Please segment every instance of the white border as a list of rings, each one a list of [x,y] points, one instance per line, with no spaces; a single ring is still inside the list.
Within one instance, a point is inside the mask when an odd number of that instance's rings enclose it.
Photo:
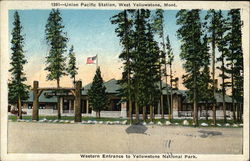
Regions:
[[[1,25],[0,29],[1,37],[0,41],[1,43],[0,50],[1,48],[0,62],[1,72],[0,70],[1,82],[0,91],[1,105],[1,159],[4,160],[72,160],[96,160],[94,159],[84,159],[80,158],[79,154],[7,154],[7,108],[3,108],[7,106],[7,78],[9,66],[8,42],[8,9],[52,9],[51,2],[55,2],[78,3],[84,2],[99,3],[96,1],[30,1],[0,1],[1,5],[0,24]],[[204,161],[209,160],[216,161],[214,160],[237,161],[245,161],[249,160],[249,92],[249,61],[250,63],[249,54],[249,2],[245,1],[240,2],[234,1],[235,2],[229,1],[202,1],[204,2],[198,1],[158,1],[148,1],[146,2],[140,1],[136,1],[141,3],[161,3],[163,7],[163,3],[175,3],[178,7],[166,7],[162,9],[172,10],[183,9],[222,9],[241,8],[241,13],[244,24],[242,32],[243,32],[243,42],[244,64],[244,112],[243,149],[243,155],[195,155],[199,158],[194,160]],[[57,7],[63,9],[95,9],[98,7]],[[103,7],[97,9],[124,9],[117,7]],[[101,1],[104,2],[116,3],[118,2],[112,1]],[[125,2],[128,3],[128,1],[119,1],[119,3]],[[112,160],[110,159],[101,159],[104,160]],[[172,159],[165,159],[163,160],[172,160]],[[189,159],[181,159],[184,160],[191,160]],[[174,161],[179,159],[173,159]],[[129,7],[132,8],[137,8],[135,7]],[[154,9],[153,7],[149,9]]]

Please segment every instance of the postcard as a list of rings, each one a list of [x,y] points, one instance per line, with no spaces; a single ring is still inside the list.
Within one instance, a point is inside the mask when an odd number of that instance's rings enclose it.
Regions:
[[[224,1],[81,1],[1,1],[1,96],[1,161],[16,160],[150,160],[171,160],[214,161],[219,160],[236,161],[249,161],[249,2]]]

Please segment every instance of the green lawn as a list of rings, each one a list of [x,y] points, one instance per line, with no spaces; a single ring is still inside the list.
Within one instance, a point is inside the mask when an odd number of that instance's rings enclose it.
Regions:
[[[127,119],[117,118],[103,118],[87,117],[82,117],[82,120],[85,121],[91,120],[94,121],[94,120],[99,121],[123,121]],[[39,116],[39,120],[41,120],[45,118],[48,120],[57,120],[57,116]],[[74,116],[61,116],[61,120],[74,120]],[[17,116],[9,116],[9,119],[13,120],[11,121],[15,121],[17,120]],[[33,118],[30,116],[23,116],[23,119],[27,120],[31,120]]]
[[[91,120],[92,121],[96,120],[97,121],[123,121],[128,119],[120,118],[104,118],[86,117],[82,117],[82,120],[85,121]],[[182,126],[183,121],[186,120],[189,122],[189,126],[192,126],[193,128],[192,122],[193,124],[193,120],[191,119],[173,119],[171,122],[173,126],[173,124],[176,126]],[[39,116],[40,121],[41,120],[45,118],[48,120],[57,120],[57,116]],[[209,119],[211,120],[199,120],[199,124],[201,127],[201,123],[205,123],[208,124],[208,128],[209,126],[210,128],[213,121],[213,120]],[[74,120],[74,116],[63,116],[62,115],[61,120],[67,120],[71,121]],[[156,125],[159,121],[163,124],[165,124],[166,121],[168,121],[168,119],[154,119],[153,121]],[[17,120],[17,116],[9,116],[9,119],[13,121],[15,121]],[[223,128],[224,127],[226,127],[222,125],[224,125],[224,121],[222,120],[217,120],[217,124],[221,124]],[[30,116],[23,116],[23,119],[26,120],[30,120],[33,118]],[[233,120],[229,120],[226,122],[230,124],[230,125],[234,124]],[[147,122],[146,123],[152,122],[149,119],[145,121]],[[144,120],[140,120],[140,123],[144,122],[142,121]],[[135,120],[132,122],[136,124]],[[233,126],[228,126],[231,127]],[[129,124],[129,121],[128,122]],[[176,124],[177,123],[179,124]]]

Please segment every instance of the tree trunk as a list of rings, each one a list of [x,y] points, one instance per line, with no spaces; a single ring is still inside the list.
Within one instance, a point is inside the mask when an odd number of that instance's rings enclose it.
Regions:
[[[20,96],[18,96],[18,113],[19,119],[22,119],[22,113],[21,100]]]
[[[160,104],[161,114],[161,118],[164,119],[164,112],[163,99],[163,95],[161,91],[161,97],[160,102],[161,100]]]
[[[242,120],[243,114],[243,103],[240,103],[240,121],[243,122],[243,118]]]
[[[223,94],[223,111],[224,119],[224,123],[228,122],[227,121],[226,116],[226,109],[225,98],[225,94]]]
[[[129,105],[129,116],[130,124],[132,124],[133,118],[132,107],[132,103],[130,98]]]
[[[61,119],[61,109],[60,102],[60,98],[61,97],[57,96],[57,103],[58,115],[58,119]],[[58,77],[57,82],[57,88],[60,88],[60,80]]]
[[[164,98],[162,92],[162,88],[161,91],[161,107],[160,105],[161,109],[161,118],[164,119],[164,107],[163,100]],[[166,49],[165,42],[164,32],[163,32],[162,33],[162,45],[164,53],[166,53]],[[167,69],[166,62],[165,63],[164,65],[165,69],[166,83],[166,88],[167,88]],[[164,28],[163,29],[163,24],[161,27],[162,31],[163,31]],[[166,89],[167,91],[167,96],[168,94],[168,90]],[[161,85],[162,87],[162,83],[161,81]],[[165,60],[166,61],[166,58],[164,58]]]
[[[61,108],[60,103],[60,98],[61,97],[57,96],[57,104],[58,114],[57,112],[58,119],[61,119],[61,109],[60,106]]]
[[[215,127],[216,124],[216,102],[214,102],[213,105],[213,123]],[[215,98],[215,95],[214,96]]]
[[[198,104],[199,114],[200,112],[200,118],[202,115],[202,105]]]
[[[172,117],[171,114],[170,103],[169,99],[168,86],[168,80],[167,76],[168,78],[167,71],[167,64],[165,61],[165,74],[166,88],[167,102],[168,114],[168,118],[171,123],[172,118],[171,120]],[[164,115],[164,111],[162,111],[162,115]],[[165,44],[164,46],[164,52],[165,50]]]
[[[132,114],[132,106],[131,91],[131,85],[130,70],[131,72],[130,65],[130,57],[128,41],[128,23],[127,12],[128,11],[124,10],[124,18],[125,24],[124,22],[125,28],[125,48],[127,56],[126,60],[128,68],[127,78],[128,80],[128,99],[129,105],[128,103],[129,107],[129,114],[128,114],[129,116],[130,124],[132,124],[133,117]]]
[[[97,110],[96,113],[96,118],[100,118],[100,110]]]
[[[228,122],[227,121],[226,112],[226,106],[227,105],[223,106],[223,111],[224,119],[224,123]],[[225,95],[224,97],[224,103],[225,101]]]
[[[165,63],[166,77],[166,88],[167,98],[167,102],[168,114],[168,118],[171,123],[172,118],[171,113],[170,101],[169,98],[168,87],[167,74],[167,70],[166,65]]]
[[[206,100],[205,111],[207,112],[205,113],[206,121],[208,121],[208,104]]]
[[[236,122],[236,118],[235,109],[234,96],[234,76],[232,71],[231,78],[231,83],[232,83],[231,87],[232,95],[232,102],[233,116],[233,121]],[[232,67],[233,69],[233,66]]]
[[[97,119],[99,115],[98,114],[98,110],[96,110],[96,117]]]
[[[215,31],[213,31],[212,34],[212,71],[213,87],[213,94],[214,98],[213,103],[213,123],[215,127],[216,124],[216,100],[215,96],[216,98],[216,94],[215,79]],[[214,24],[215,25],[213,22],[213,28],[215,27]]]
[[[39,83],[38,81],[34,81],[33,84],[33,101],[32,116],[32,120],[34,120],[38,121],[39,119],[39,112],[38,105],[39,107],[39,103],[38,99],[39,101],[38,91]]]
[[[161,74],[162,74],[161,67],[159,64],[160,78],[160,108],[162,112],[163,110],[163,100],[162,87]],[[161,112],[161,118],[164,119],[164,114],[165,113]]]
[[[146,121],[146,106],[143,106],[143,116],[142,116],[144,121]]]
[[[153,107],[154,106],[150,105],[150,120],[153,121]]]
[[[233,121],[236,122],[236,117],[235,104],[233,99],[232,98],[232,102],[233,116]]]
[[[194,114],[193,119],[195,126],[198,126],[198,111],[196,97],[196,91],[194,94],[194,103],[193,101],[194,105]]]
[[[196,70],[196,64],[194,64],[194,94],[193,99],[194,103],[193,101],[194,105],[193,104],[194,108],[194,118],[193,116],[195,126],[198,126],[198,115],[197,100],[197,77],[196,73],[197,75]]]
[[[172,73],[172,66],[170,63],[170,85],[171,89],[170,90],[170,105],[171,117],[171,121],[173,118],[173,94],[172,87],[173,89],[172,82],[173,78]]]
[[[225,72],[223,68],[222,73],[222,92],[223,106],[224,121],[225,124],[227,122],[226,117],[226,112],[225,97],[225,83],[224,74],[225,76],[224,72]],[[224,69],[224,55],[222,58],[222,66]]]
[[[76,83],[75,79],[75,75],[73,78],[73,85],[75,88],[75,83]]]
[[[77,81],[76,83],[75,92],[76,96],[75,94],[75,109],[74,107],[75,113],[75,122],[80,122],[82,121],[81,110],[81,93],[82,83],[81,81]]]
[[[135,110],[136,114],[136,123],[140,122],[139,121],[139,108],[138,103],[135,103],[135,106],[136,110],[135,108],[136,112]]]
[[[241,103],[237,103],[236,105],[237,113],[237,122],[241,121],[240,120],[240,108],[239,104]]]
[[[153,113],[153,119],[155,119],[155,106],[152,106],[153,110],[152,109]]]

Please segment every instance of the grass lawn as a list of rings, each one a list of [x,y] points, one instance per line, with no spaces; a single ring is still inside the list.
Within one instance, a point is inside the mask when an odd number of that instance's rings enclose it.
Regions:
[[[129,120],[122,118],[104,118],[86,117],[82,117],[82,121],[89,121],[87,120],[96,121],[122,121],[127,120],[129,124]],[[187,120],[189,123],[188,127],[189,126],[193,127],[192,122],[193,124],[193,120],[191,119],[174,119],[170,122],[176,126],[180,125],[181,127],[182,125],[184,120]],[[208,120],[199,120],[199,124],[201,127],[201,123],[205,123],[209,125],[207,127],[213,126],[211,125],[213,121],[214,120],[210,119]],[[40,121],[41,120],[46,118],[48,120],[57,120],[57,116],[39,116]],[[165,124],[166,121],[168,121],[168,119],[155,119],[153,120],[154,124],[158,124],[156,123],[160,122],[163,124]],[[68,120],[70,121],[74,120],[74,116],[61,116],[61,120]],[[8,117],[10,119],[8,120],[17,121],[17,116],[14,116],[12,115]],[[224,120],[220,119],[221,120],[217,120],[217,124],[219,124],[223,126],[224,124]],[[26,120],[30,120],[33,118],[30,116],[23,116],[23,119]],[[227,120],[227,124],[228,123],[231,125],[235,124],[234,123],[233,120]],[[152,121],[148,119],[148,120],[145,121],[148,123]],[[144,121],[142,120],[140,120],[140,123]],[[132,122],[135,123],[135,120]],[[228,127],[232,127],[233,126],[228,126]]]
[[[127,119],[117,118],[103,118],[87,117],[82,117],[82,120],[85,121],[91,120],[94,121],[94,120],[99,121],[123,121]],[[45,119],[46,118],[48,120],[56,120],[58,119],[57,116],[39,116],[39,120]],[[61,116],[61,120],[74,120],[74,116]],[[15,116],[11,115],[13,116],[8,116],[9,119],[13,121],[16,121],[18,119],[17,116]],[[31,120],[32,118],[32,116],[23,116],[23,119],[27,120]]]

